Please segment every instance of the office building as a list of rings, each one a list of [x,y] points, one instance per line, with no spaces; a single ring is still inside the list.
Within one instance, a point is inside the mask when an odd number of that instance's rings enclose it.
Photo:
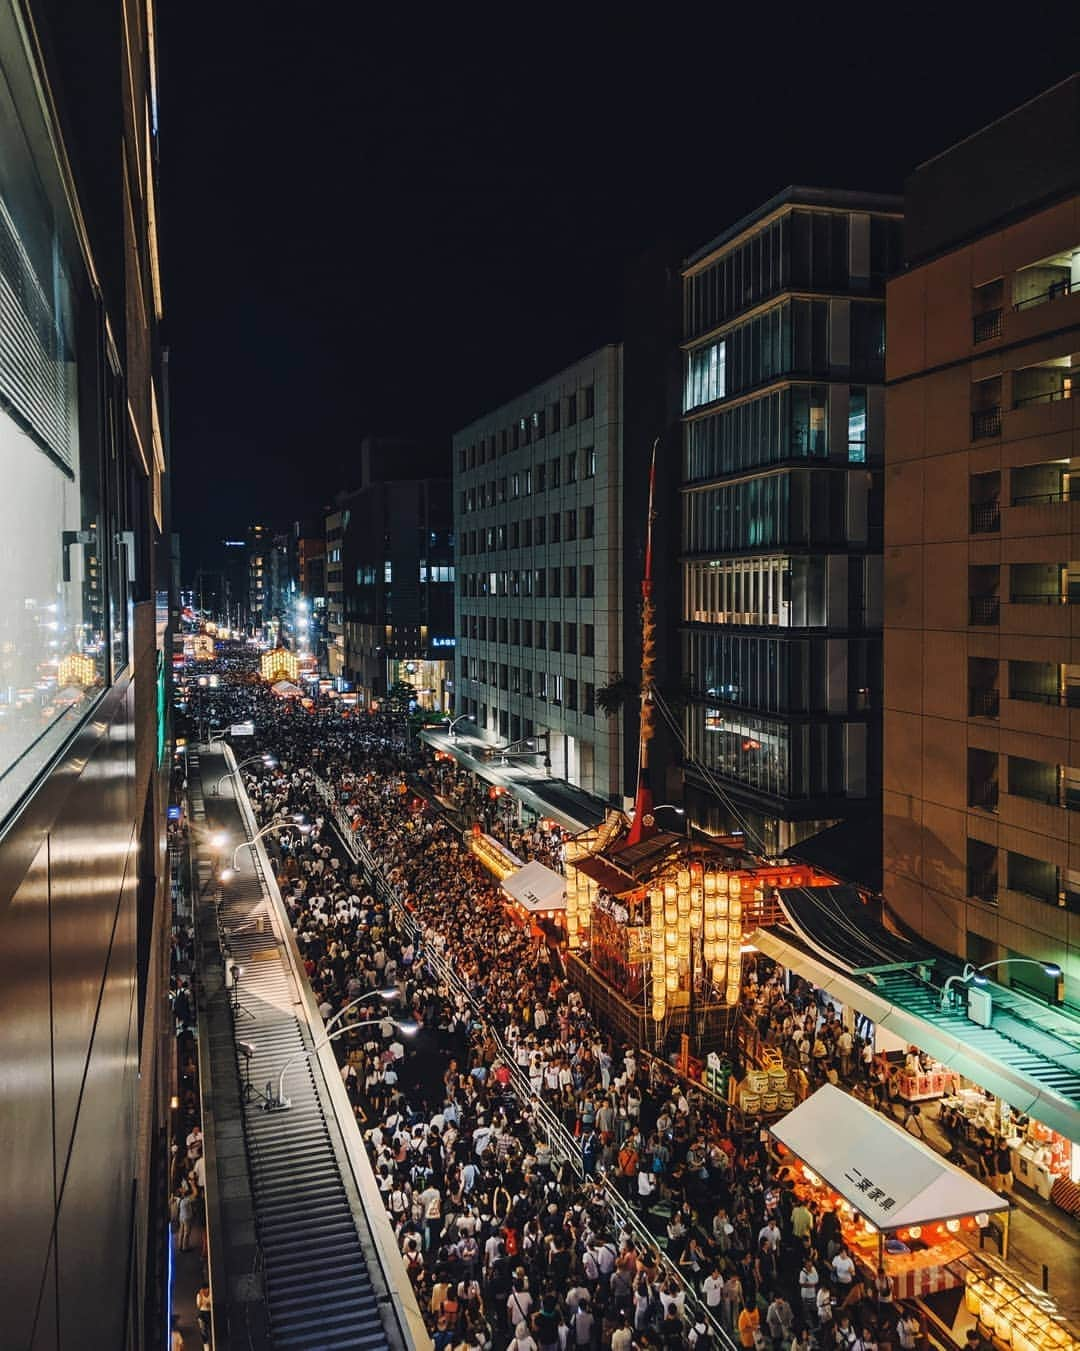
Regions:
[[[0,1143],[5,1163],[0,1219],[5,1241],[0,1277],[4,1347],[129,1348],[164,1346],[168,1252],[169,1106],[176,1047],[168,1001],[170,910],[164,821],[171,757],[168,736],[170,538],[166,509],[167,396],[158,328],[163,309],[157,250],[157,96],[152,5],[125,0],[101,7],[35,5],[0,2],[0,115],[5,129],[0,177],[0,281],[4,299],[0,341],[0,464],[3,470],[5,557],[0,579]]]
[[[885,279],[899,262],[900,203],[896,198],[789,187],[688,259],[684,268],[684,373],[682,662],[688,690],[686,802],[692,821],[712,831],[744,830],[754,850],[773,856],[833,823],[864,820],[880,790],[881,559]]]
[[[343,675],[354,684],[361,700],[368,703],[384,695],[396,681],[413,685],[420,707],[444,711],[451,707],[454,641],[454,566],[449,479],[375,481],[348,498],[349,519],[343,543],[345,660]]]
[[[326,632],[328,673],[354,687],[364,703],[380,698],[398,680],[414,685],[421,707],[445,711],[452,703],[454,634],[453,619],[454,557],[449,481],[445,476],[445,453],[430,444],[403,436],[365,436],[358,454],[359,487],[339,494],[326,518]]]
[[[906,186],[906,269],[888,287],[884,849],[885,891],[891,907],[925,937],[976,963],[1021,956],[1036,962],[1003,966],[997,976],[1054,999],[1062,992],[1038,961],[1065,967],[1065,998],[1080,1003],[1080,725],[1080,629],[1071,615],[1080,600],[1080,517],[1072,477],[1080,450],[1074,383],[1080,366],[1080,77],[1074,77],[917,169]]]
[[[458,574],[455,713],[469,716],[493,746],[539,736],[554,775],[621,806],[625,798],[622,718],[605,716],[597,696],[622,671],[625,592],[622,573],[623,489],[622,346],[607,345],[457,432],[453,439],[453,501]],[[647,480],[647,451],[642,457]]]

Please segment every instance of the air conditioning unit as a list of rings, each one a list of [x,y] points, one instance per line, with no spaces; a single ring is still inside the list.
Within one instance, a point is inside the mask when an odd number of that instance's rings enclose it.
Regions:
[[[969,1019],[982,1027],[987,1028],[991,1027],[993,1007],[991,994],[989,990],[976,985],[971,985],[968,990],[967,1013]]]

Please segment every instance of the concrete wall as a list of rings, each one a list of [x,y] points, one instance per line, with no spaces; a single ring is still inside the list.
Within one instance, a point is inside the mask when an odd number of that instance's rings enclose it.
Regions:
[[[1080,611],[1071,605],[1009,603],[1016,590],[1027,591],[1034,572],[1012,574],[1014,564],[1058,565],[1080,560],[1080,501],[1012,505],[1012,469],[1080,455],[1080,403],[1075,399],[1013,407],[1014,372],[1040,362],[1080,354],[1080,294],[1014,312],[1011,303],[1015,270],[1080,245],[1080,198],[1074,197],[896,278],[888,287],[888,389],[886,418],[884,887],[890,903],[926,937],[964,956],[980,941],[1066,966],[1069,999],[1080,1000],[1080,914],[1007,889],[1008,850],[1080,871],[1080,814],[1007,794],[1008,754],[1065,766],[1080,765],[1080,709],[1009,699],[1008,661],[1080,663]],[[968,895],[968,840],[982,841],[997,851],[998,902],[990,905]],[[1000,377],[1001,434],[972,440],[972,384]],[[1001,336],[973,343],[973,289],[1003,279]],[[972,475],[1000,474],[1000,528],[971,531]],[[986,750],[997,769],[999,799],[994,809],[969,806],[968,750]],[[969,717],[969,662],[981,658],[997,671],[998,715]],[[969,570],[977,567],[979,585],[996,578],[1000,608],[998,624],[969,624]]]

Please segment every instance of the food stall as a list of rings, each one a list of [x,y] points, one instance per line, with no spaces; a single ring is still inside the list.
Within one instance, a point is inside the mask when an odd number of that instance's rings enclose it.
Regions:
[[[500,883],[513,873],[519,871],[525,866],[524,861],[491,835],[482,832],[478,823],[466,837],[466,845],[469,850],[487,870],[493,874]]]
[[[1044,1200],[1053,1199],[1067,1210],[1068,1184],[1080,1181],[1080,1147],[1035,1119],[1015,1111],[1008,1103],[979,1088],[965,1085],[942,1099],[941,1111],[950,1111],[954,1130],[969,1143],[975,1142],[983,1131],[1006,1141],[1011,1151],[1011,1167],[1015,1181],[1034,1191]]]
[[[559,937],[565,933],[566,892],[565,880],[561,875],[534,859],[502,879],[502,889],[510,899],[515,916],[521,924],[528,923],[549,938]]]
[[[1005,1212],[1003,1250],[1007,1256],[1008,1202],[900,1127],[839,1088],[826,1084],[769,1129],[774,1138],[798,1160],[791,1173],[797,1194],[839,1211],[843,1235],[864,1274],[871,1278],[880,1263],[892,1278],[897,1297],[913,1298],[962,1285],[965,1279],[952,1265],[968,1251],[960,1235],[987,1227],[990,1215]]]
[[[996,1347],[1011,1347],[1013,1351],[1080,1351],[1080,1343],[1049,1295],[1024,1280],[992,1255],[967,1252],[952,1265],[964,1286],[964,1311],[984,1338]]]

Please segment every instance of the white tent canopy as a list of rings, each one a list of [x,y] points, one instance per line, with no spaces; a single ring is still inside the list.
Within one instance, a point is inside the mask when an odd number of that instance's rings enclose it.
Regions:
[[[1009,1203],[904,1130],[838,1087],[824,1085],[771,1128],[773,1135],[873,1224],[887,1230],[1008,1209]]]
[[[565,878],[537,861],[532,861],[504,879],[502,885],[505,890],[531,913],[566,909]]]

